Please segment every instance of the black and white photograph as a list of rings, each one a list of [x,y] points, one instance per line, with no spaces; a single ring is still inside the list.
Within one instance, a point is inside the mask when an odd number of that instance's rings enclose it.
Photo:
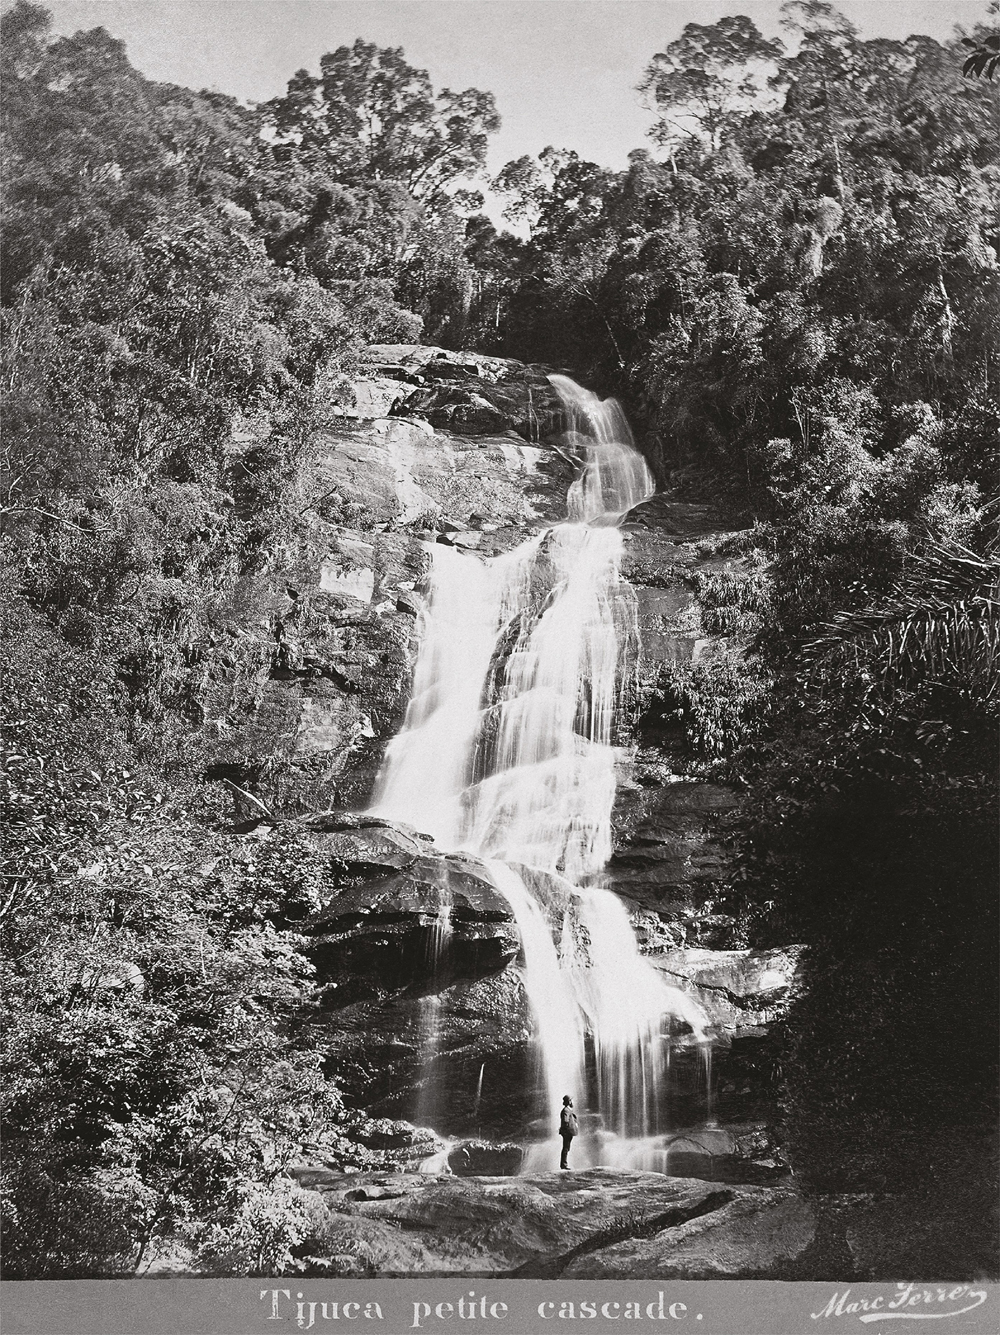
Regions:
[[[241,1335],[279,1329],[531,1335],[693,1329],[700,1335],[801,1335],[931,1319],[965,1335],[994,1329],[1000,1295],[998,737],[1000,649],[1000,0],[2,0],[1,582],[2,690],[2,1302],[8,1335]]]

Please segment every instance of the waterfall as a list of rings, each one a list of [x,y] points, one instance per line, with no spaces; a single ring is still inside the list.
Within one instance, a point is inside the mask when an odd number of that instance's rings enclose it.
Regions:
[[[443,847],[481,856],[515,917],[522,941],[524,986],[533,1012],[544,1110],[553,1134],[563,1096],[568,1093],[597,1133],[583,1136],[574,1154],[577,1163],[607,1161],[609,1136],[622,1143],[641,1143],[658,1131],[667,1054],[664,1019],[679,1016],[699,1035],[705,1018],[692,1000],[665,983],[640,953],[623,903],[599,881],[612,849],[611,815],[615,792],[614,728],[628,654],[636,634],[634,595],[619,573],[623,539],[618,526],[633,507],[654,494],[655,484],[616,401],[602,401],[564,376],[550,377],[567,414],[563,444],[581,463],[567,498],[568,520],[491,560],[439,544],[429,545],[432,563],[411,698],[403,728],[387,749],[373,810],[382,817],[410,822]],[[529,1155],[528,1166],[553,1166],[548,1144]]]

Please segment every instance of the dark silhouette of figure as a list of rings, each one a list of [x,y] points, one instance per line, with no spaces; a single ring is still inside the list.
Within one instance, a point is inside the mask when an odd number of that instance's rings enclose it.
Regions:
[[[563,1106],[561,1110],[559,1131],[562,1141],[562,1150],[560,1166],[561,1170],[568,1170],[568,1156],[572,1141],[578,1132],[578,1120],[571,1097],[568,1095],[563,1098]]]

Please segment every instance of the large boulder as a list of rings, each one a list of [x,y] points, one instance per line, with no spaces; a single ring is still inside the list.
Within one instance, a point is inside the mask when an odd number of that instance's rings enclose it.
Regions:
[[[463,854],[442,854],[412,828],[374,818],[328,813],[299,823],[311,843],[329,858],[331,892],[300,928],[311,937],[320,979],[346,990],[343,1000],[397,994],[402,987],[432,987],[436,992],[456,978],[476,978],[502,970],[515,957],[520,946],[510,907],[494,886],[486,867],[477,859]]]

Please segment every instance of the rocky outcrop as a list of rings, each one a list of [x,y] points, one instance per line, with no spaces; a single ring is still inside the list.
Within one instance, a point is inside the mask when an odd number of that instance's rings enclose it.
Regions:
[[[392,403],[391,411],[398,415],[420,416],[437,429],[473,435],[511,429],[531,443],[562,429],[564,410],[548,379],[545,368],[528,366],[514,361],[465,352],[456,353],[434,348],[392,345],[372,347],[369,351],[372,368],[379,377],[390,379],[402,388]]]
[[[784,1015],[790,996],[803,946],[792,946],[768,951],[733,950],[728,951],[693,948],[677,948],[657,954],[651,961],[668,982],[695,996],[716,1030],[735,1037],[758,1032]]]
[[[725,1187],[699,1181],[601,1168],[566,1174],[551,1173],[517,1178],[357,1175],[347,1177],[317,1168],[297,1168],[299,1184],[321,1195],[323,1209],[317,1213],[305,1263],[309,1274],[387,1276],[417,1275],[511,1275],[552,1278],[676,1274],[689,1278],[776,1273],[810,1244],[813,1228],[811,1211],[789,1188]]]
[[[241,586],[231,607],[220,611],[194,705],[206,740],[209,777],[230,779],[284,812],[366,804],[387,741],[398,731],[408,692],[416,627],[431,541],[491,554],[517,545],[532,531],[565,517],[565,494],[574,474],[573,458],[541,439],[557,422],[553,394],[542,372],[510,362],[418,346],[372,348],[370,372],[356,383],[352,408],[331,408],[300,473],[295,513],[267,574]],[[466,381],[492,396],[489,421],[476,413]]]

